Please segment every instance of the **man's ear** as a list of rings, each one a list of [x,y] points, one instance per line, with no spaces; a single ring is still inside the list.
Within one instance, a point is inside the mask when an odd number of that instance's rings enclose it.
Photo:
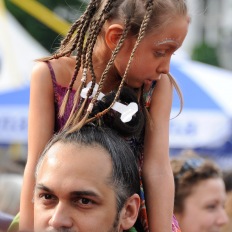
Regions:
[[[120,220],[120,229],[125,230],[127,230],[134,226],[135,223],[138,216],[139,211],[140,207],[140,196],[137,194],[133,194],[126,202],[122,210],[121,209]]]
[[[111,51],[113,51],[117,45],[118,42],[123,32],[123,26],[119,24],[113,24],[109,26],[109,27],[106,31],[105,36],[105,40],[107,45]]]

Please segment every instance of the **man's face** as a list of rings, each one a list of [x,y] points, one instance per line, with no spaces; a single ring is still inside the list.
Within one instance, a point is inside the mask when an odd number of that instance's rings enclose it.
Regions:
[[[105,232],[122,231],[120,224],[120,215],[118,215],[116,207],[116,198],[114,190],[109,184],[109,180],[112,170],[112,165],[110,157],[104,149],[99,146],[91,146],[91,147],[69,144],[63,144],[58,142],[48,151],[44,160],[39,169],[36,181],[34,200],[34,223],[35,231],[47,231],[66,230],[82,232]]]

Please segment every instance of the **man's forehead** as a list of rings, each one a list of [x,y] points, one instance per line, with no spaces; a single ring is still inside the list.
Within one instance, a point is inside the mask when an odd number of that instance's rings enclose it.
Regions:
[[[43,162],[49,162],[50,165],[60,162],[62,162],[69,159],[76,160],[76,164],[77,163],[83,162],[83,165],[89,165],[93,163],[97,164],[98,162],[100,163],[104,163],[109,167],[113,166],[112,165],[112,161],[110,155],[107,150],[98,144],[95,143],[86,145],[86,144],[73,143],[69,143],[57,142],[47,151]],[[85,161],[89,161],[86,164]]]
[[[60,184],[71,184],[75,184],[77,183],[81,186],[87,185],[88,186],[94,186],[99,185],[107,187],[113,187],[108,185],[110,185],[110,181],[112,174],[112,164],[109,153],[108,155],[104,148],[103,150],[100,146],[78,146],[71,144],[67,144],[57,143],[48,151],[41,166],[38,171],[37,179],[37,183],[44,183],[44,180],[48,181],[55,183],[58,179]],[[80,189],[73,189],[69,191],[75,191]]]

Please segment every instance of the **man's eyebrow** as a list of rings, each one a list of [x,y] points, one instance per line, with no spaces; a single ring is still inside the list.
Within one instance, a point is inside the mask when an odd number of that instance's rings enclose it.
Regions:
[[[79,191],[72,191],[70,194],[71,197],[79,197],[88,196],[92,197],[101,198],[101,196],[95,192],[91,190],[81,190]],[[43,184],[38,184],[35,186],[35,190],[42,190],[49,193],[54,193],[54,191],[50,189],[46,186]]]
[[[41,190],[52,193],[54,192],[46,186],[42,184],[36,184],[35,189],[36,190]]]
[[[86,190],[83,190],[79,191],[74,191],[69,194],[73,197],[79,197],[88,196],[100,198],[100,195],[93,191]]]

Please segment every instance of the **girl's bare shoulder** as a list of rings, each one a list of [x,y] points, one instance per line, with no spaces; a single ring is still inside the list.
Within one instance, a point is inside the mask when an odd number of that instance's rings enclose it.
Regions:
[[[75,65],[76,61],[74,57],[60,57],[62,58],[50,60],[50,63],[54,71],[56,80],[61,86],[63,86],[67,87],[69,84],[73,75],[75,69]]]
[[[170,118],[170,112],[172,105],[173,90],[173,86],[168,76],[164,74],[161,79],[157,82],[155,89],[153,92],[151,102],[150,108],[150,112],[153,116],[154,117],[164,119]]]
[[[75,68],[75,58],[71,57],[62,57],[58,59],[53,59],[48,61],[54,73],[56,81],[62,86],[68,86]],[[52,81],[51,76],[51,72],[47,63],[48,62],[39,61],[35,63],[35,64],[32,71],[32,78],[36,76],[36,79],[40,79],[42,81],[48,81],[49,78],[51,82]]]

